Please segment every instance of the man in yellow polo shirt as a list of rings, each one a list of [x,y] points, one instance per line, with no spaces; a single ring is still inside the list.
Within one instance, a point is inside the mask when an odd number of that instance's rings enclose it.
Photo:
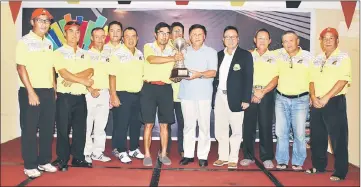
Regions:
[[[21,137],[21,145],[22,157],[24,161],[24,172],[28,177],[33,178],[41,176],[40,170],[48,172],[56,172],[58,169],[50,164],[52,156],[52,142],[55,119],[55,86],[52,56],[53,52],[53,46],[51,41],[44,36],[48,31],[53,16],[45,9],[38,8],[33,11],[30,22],[32,26],[32,30],[20,39],[16,48],[16,61],[20,87],[19,92],[20,117]],[[40,136],[39,147],[37,144],[37,130],[39,126],[39,138]]]
[[[118,21],[113,21],[108,24],[108,34],[110,39],[108,43],[104,45],[104,50],[109,50],[111,53],[115,51],[121,47],[123,45],[121,40],[122,36],[122,28],[123,28],[122,24]]]
[[[181,107],[181,103],[178,97],[180,83],[176,81],[181,81],[179,80],[175,80],[175,82],[172,82],[173,93],[174,105],[175,116],[177,121],[177,136],[178,152],[181,156],[182,157],[184,156],[183,141],[183,137],[184,121],[182,112]],[[179,22],[175,22],[170,26],[171,28],[171,33],[170,38],[168,43],[173,49],[173,41],[178,38],[180,37],[184,38],[184,25]],[[169,127],[168,130],[168,140],[167,153],[169,154],[170,153],[172,142],[171,144],[172,138],[171,140],[172,136],[171,134],[172,128]]]
[[[93,74],[93,68],[90,68],[89,60],[85,60],[86,51],[77,46],[80,36],[80,24],[75,21],[68,21],[64,27],[64,32],[66,40],[62,47],[56,50],[54,56],[55,64],[55,68],[59,75],[57,81],[57,94],[58,94],[56,110],[57,142],[56,150],[58,158],[53,163],[54,165],[58,165],[61,171],[67,171],[68,167],[67,165],[70,155],[70,149],[73,157],[72,162],[72,167],[92,167],[91,163],[86,162],[84,158],[84,151],[86,132],[86,127],[87,109],[85,95],[87,92],[86,86],[92,86],[93,82],[90,78]],[[69,143],[69,127],[73,128],[72,137],[72,144]]]
[[[139,118],[140,116],[140,103],[139,99],[140,95],[139,93],[143,85],[143,75],[144,57],[141,51],[136,48],[138,37],[136,29],[131,27],[129,27],[124,30],[124,45],[114,52],[111,58],[111,70],[110,88],[111,100],[113,104],[118,100],[122,104],[114,105],[113,110],[113,129],[112,144],[113,154],[123,163],[129,163],[132,161],[128,156],[139,159],[143,159],[144,156],[139,149],[139,145],[140,129],[142,124]],[[128,128],[129,129],[130,145],[128,150],[127,141]]]
[[[305,128],[306,120],[309,109],[309,80],[310,66],[312,66],[313,57],[311,53],[302,49],[299,45],[300,40],[297,34],[293,31],[286,31],[282,36],[282,49],[277,50],[277,62],[279,78],[278,81],[276,100],[275,104],[276,124],[277,145],[276,152],[277,169],[285,169],[288,167],[289,159],[289,136],[290,128],[292,128],[294,134],[294,138],[292,158],[292,169],[297,170],[302,170],[303,163],[307,156],[306,151]]]
[[[320,35],[320,39],[322,43],[323,52],[316,57],[314,63],[311,73],[310,92],[310,96],[312,100],[312,105],[310,113],[311,141],[312,162],[313,168],[305,171],[310,174],[324,172],[327,166],[327,156],[328,138],[329,136],[335,158],[334,165],[335,170],[329,179],[332,181],[344,180],[348,172],[348,126],[345,94],[347,93],[348,85],[351,81],[351,60],[347,53],[342,52],[338,49],[339,37],[337,30],[333,28],[325,28]]]
[[[278,73],[276,59],[274,53],[268,50],[269,45],[271,42],[271,37],[269,31],[266,29],[259,29],[255,35],[254,40],[256,47],[252,52],[254,67],[253,94],[250,106],[244,113],[243,132],[243,149],[244,159],[239,163],[243,166],[247,166],[254,162],[254,146],[256,129],[258,120],[260,146],[259,144],[260,158],[265,166],[263,167],[270,169],[274,167],[272,160],[274,159],[273,146],[273,136],[272,132],[274,109],[274,89],[277,85],[278,79]]]
[[[174,55],[173,49],[168,44],[170,32],[170,27],[167,23],[161,22],[155,26],[154,36],[157,40],[152,43],[145,44],[144,49],[145,62],[144,67],[144,78],[143,76],[144,84],[140,94],[141,112],[143,123],[145,124],[144,133],[144,139],[145,157],[143,160],[143,166],[152,166],[152,160],[150,152],[151,139],[152,129],[155,123],[156,113],[158,113],[158,119],[160,126],[161,152],[159,155],[159,160],[166,165],[171,165],[171,160],[167,157],[166,152],[168,140],[168,124],[174,124],[174,118],[173,92],[170,77],[175,61],[184,59],[182,53]]]
[[[86,141],[84,151],[85,160],[89,163],[92,163],[92,160],[96,160],[104,162],[107,162],[111,160],[110,158],[104,155],[106,136],[105,128],[107,124],[108,120],[109,110],[109,81],[110,59],[109,61],[110,54],[110,50],[104,50],[105,36],[105,31],[101,27],[97,27],[92,30],[91,34],[91,38],[93,45],[93,47],[89,49],[85,57],[88,60],[90,60],[91,66],[94,70],[94,77],[93,75],[94,85],[88,88],[88,92],[85,96],[87,103],[87,114]],[[91,136],[93,131],[93,139]]]

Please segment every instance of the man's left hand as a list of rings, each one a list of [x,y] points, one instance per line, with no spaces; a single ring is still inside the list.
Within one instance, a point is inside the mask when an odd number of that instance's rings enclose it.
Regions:
[[[72,84],[73,83],[65,80],[63,80],[62,83],[65,87],[70,87]]]
[[[249,107],[249,103],[242,102],[241,105],[243,110],[245,110]]]
[[[191,80],[201,77],[201,73],[197,71],[192,70],[188,70],[192,73],[191,77],[187,78],[187,80]]]
[[[327,104],[330,98],[326,96],[322,97],[320,100],[319,98],[319,102],[322,106],[323,107]]]

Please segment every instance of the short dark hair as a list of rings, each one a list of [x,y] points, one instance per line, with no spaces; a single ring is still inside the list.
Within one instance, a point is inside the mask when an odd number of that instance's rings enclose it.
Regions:
[[[118,21],[113,21],[109,23],[108,26],[108,31],[112,25],[119,25],[122,31],[123,27],[123,25]]]
[[[137,30],[135,28],[131,27],[128,27],[124,29],[123,34],[124,36],[125,31],[130,30],[134,30],[135,31],[137,36],[138,36]]]
[[[298,39],[299,38],[298,34],[294,31],[290,30],[285,31],[282,35],[281,38],[282,42],[283,41],[283,37],[287,34],[294,34],[297,38]]]
[[[226,27],[225,28],[223,34],[224,35],[226,31],[231,30],[235,30],[238,36],[238,29],[234,26],[228,26]]]
[[[202,29],[206,37],[207,33],[205,26],[204,26],[200,24],[195,24],[193,25],[189,28],[189,36],[191,32],[191,31],[198,28]]]
[[[254,38],[256,38],[259,32],[266,32],[268,35],[270,40],[271,38],[270,32],[266,29],[264,28],[260,28],[262,29],[257,30],[255,34]]]
[[[177,27],[178,26],[182,28],[183,35],[184,33],[184,25],[182,23],[178,22],[173,22],[171,26],[170,25],[171,29],[171,33],[173,31],[174,27]]]
[[[104,32],[104,29],[100,27],[96,27],[92,29],[91,34],[92,36],[94,32],[98,30],[103,30]]]
[[[154,30],[156,34],[161,28],[167,27],[165,28],[168,28],[170,30],[171,30],[170,26],[166,23],[165,22],[161,22],[159,23],[155,26],[155,30]]]

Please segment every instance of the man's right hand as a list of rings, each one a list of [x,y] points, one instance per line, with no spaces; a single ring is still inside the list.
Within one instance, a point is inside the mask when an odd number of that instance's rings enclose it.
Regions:
[[[89,78],[84,78],[86,79],[82,79],[81,85],[82,84],[85,86],[89,87],[93,85],[94,83],[94,81],[93,80]]]
[[[313,107],[318,108],[322,108],[323,105],[322,104],[318,98],[314,96],[311,96],[311,99]]]
[[[174,57],[175,61],[179,61],[184,60],[184,57],[182,53],[179,53],[177,52]]]
[[[179,78],[170,78],[171,81],[175,83],[177,83],[181,81],[183,79]]]
[[[111,94],[110,101],[111,101],[111,105],[114,107],[119,107],[121,104],[119,99],[117,95],[115,94]]]
[[[41,103],[40,102],[39,98],[35,92],[29,92],[28,95],[29,104],[32,106],[37,106]]]

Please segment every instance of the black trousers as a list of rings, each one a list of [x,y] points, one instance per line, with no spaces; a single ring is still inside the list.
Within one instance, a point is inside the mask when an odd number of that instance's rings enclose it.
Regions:
[[[178,128],[177,135],[178,152],[179,154],[183,152],[184,152],[183,145],[183,135],[184,123],[183,114],[181,108],[181,102],[174,102],[174,106],[177,123],[178,125],[177,130]],[[172,129],[171,126],[168,126],[168,138],[167,153],[170,153],[171,148],[171,144],[172,140],[171,137],[171,133]]]
[[[43,88],[33,88],[39,98],[40,105],[34,106],[29,105],[28,94],[25,88],[21,87],[18,93],[19,99],[20,115],[21,137],[21,145],[22,157],[24,161],[24,165],[25,169],[36,169],[38,165],[44,165],[51,162],[52,156],[52,142],[54,129],[55,119],[55,95],[53,87],[49,89]],[[39,127],[39,150],[37,143],[37,131]]]
[[[330,139],[332,148],[335,159],[334,165],[335,169],[334,175],[341,178],[345,178],[348,171],[348,125],[346,109],[346,99],[344,95],[340,95],[332,98],[329,101],[324,107],[319,109],[312,107],[310,113],[311,143],[312,163],[315,168],[320,171],[325,171],[328,161],[327,160],[328,136]]]
[[[120,98],[121,106],[112,108],[113,120],[112,144],[113,149],[117,148],[119,152],[123,152],[127,151],[127,138],[128,130],[129,128],[130,143],[129,150],[132,151],[136,150],[139,146],[140,129],[142,124],[140,120],[140,97],[139,93],[131,93],[123,91],[117,91],[117,96]]]
[[[86,127],[87,109],[86,102],[84,94],[80,95],[74,95],[68,94],[58,93],[57,104],[56,120],[57,134],[57,146],[56,150],[58,158],[65,161],[68,161],[70,156],[70,150],[74,160],[75,159],[84,160],[84,150],[86,134]],[[72,135],[72,141],[71,146],[69,140],[69,136],[70,128],[73,128]]]
[[[275,105],[274,91],[270,91],[264,96],[259,104],[251,103],[248,109],[245,110],[243,126],[243,146],[242,148],[245,159],[254,159],[254,147],[256,131],[257,121],[258,120],[259,131],[260,147],[259,146],[260,152],[260,158],[262,161],[271,160],[274,158],[273,147],[272,123]]]

